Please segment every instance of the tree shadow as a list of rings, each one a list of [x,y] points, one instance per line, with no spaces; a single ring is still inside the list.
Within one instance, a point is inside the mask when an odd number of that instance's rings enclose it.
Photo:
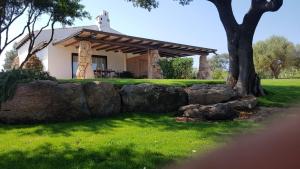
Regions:
[[[109,117],[101,119],[83,120],[85,121],[77,122],[54,123],[50,124],[28,125],[0,125],[0,134],[8,132],[11,130],[18,130],[17,134],[20,136],[67,136],[65,137],[71,136],[77,131],[85,132],[89,132],[92,134],[107,134],[115,132],[115,129],[124,127],[131,126],[142,128],[154,128],[159,131],[170,131],[174,132],[182,130],[193,130],[199,132],[199,137],[203,138],[208,137],[218,137],[224,135],[232,135],[239,132],[252,127],[254,123],[242,121],[211,122],[192,122],[184,123],[176,122],[174,114],[165,114],[135,113],[125,113],[117,117]]]
[[[131,169],[156,168],[167,164],[173,162],[173,158],[181,158],[179,157],[172,157],[164,155],[160,153],[155,152],[147,151],[140,152],[135,149],[135,145],[131,144],[122,146],[119,145],[103,147],[96,149],[90,150],[78,147],[72,147],[68,144],[64,144],[62,148],[57,149],[52,145],[47,143],[31,151],[12,151],[0,154],[0,168],[3,169],[48,169],[52,168],[59,169],[102,169]]]

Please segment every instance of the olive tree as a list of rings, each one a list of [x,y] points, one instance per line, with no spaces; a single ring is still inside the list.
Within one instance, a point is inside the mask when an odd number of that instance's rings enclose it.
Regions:
[[[212,74],[213,79],[226,79],[227,75],[228,75],[229,61],[229,55],[226,53],[225,53],[218,55],[214,55],[210,58],[209,59],[209,64],[211,68],[212,72],[213,76]]]
[[[286,38],[278,36],[272,36],[271,38],[265,39],[267,40],[257,42],[253,47],[254,49],[254,60],[256,69],[259,74],[264,74],[266,77],[269,73],[272,77],[277,79],[282,70],[286,68],[286,67],[293,66],[295,61],[296,55],[296,51],[293,43],[289,42]]]
[[[8,70],[12,69],[12,66],[14,61],[18,54],[16,48],[16,44],[14,44],[12,49],[8,51],[6,51],[5,56],[4,62],[3,66],[4,70]]]
[[[264,13],[269,12],[274,12],[280,9],[283,3],[283,0],[251,0],[251,5],[248,12],[245,15],[241,24],[237,22],[234,16],[232,8],[232,0],[207,0],[214,4],[217,9],[221,21],[225,29],[227,37],[228,48],[229,56],[229,76],[227,81],[230,86],[238,88],[241,95],[255,95],[257,96],[264,95],[260,82],[260,79],[256,73],[253,60],[253,50],[252,46],[253,38],[256,28],[260,20]],[[154,8],[158,7],[158,2],[155,0],[127,0],[137,6],[150,10]],[[176,0],[182,5],[188,5],[194,0]]]

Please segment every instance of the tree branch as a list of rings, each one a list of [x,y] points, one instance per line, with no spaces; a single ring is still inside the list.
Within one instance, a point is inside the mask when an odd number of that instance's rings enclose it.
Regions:
[[[236,20],[233,13],[232,6],[232,0],[207,0],[209,1],[215,5],[217,9],[222,23],[226,31],[227,35],[231,35],[232,33],[233,32],[238,30],[239,25]]]
[[[254,34],[255,30],[262,16],[265,12],[274,12],[280,9],[280,8],[283,4],[283,0],[269,0],[271,1],[265,0],[252,0],[251,6],[249,10],[245,16],[244,17],[243,21],[242,26],[247,32],[246,32],[251,39],[252,41]]]
[[[13,10],[12,14],[11,14],[9,22],[3,27],[1,27],[0,34],[1,34],[0,38],[1,36],[0,49],[0,55],[2,52],[7,46],[17,39],[23,35],[26,29],[26,26],[24,26],[24,27],[20,34],[16,35],[15,37],[10,40],[8,40],[8,36],[9,28],[15,21],[16,20],[22,15],[23,15],[26,10],[28,6],[27,4],[22,11],[17,15],[13,18],[14,10],[13,8]],[[4,41],[3,46],[2,45],[2,34],[5,30],[6,32],[6,37]]]
[[[36,17],[34,20],[33,25],[32,23],[32,28],[28,27],[28,32],[31,32],[28,34],[30,34],[28,51],[27,55],[25,59],[22,63],[19,68],[22,69],[25,64],[29,59],[30,57],[40,51],[46,47],[52,42],[54,35],[54,26],[56,22],[56,21],[53,20],[53,15],[51,15],[48,20],[46,25],[41,28],[40,29],[37,34],[33,33],[35,32],[33,29],[36,21]],[[45,28],[49,26],[51,21],[52,21],[51,26],[51,34],[49,40],[47,42],[43,42],[42,46],[38,48],[34,49],[35,42],[38,37]]]

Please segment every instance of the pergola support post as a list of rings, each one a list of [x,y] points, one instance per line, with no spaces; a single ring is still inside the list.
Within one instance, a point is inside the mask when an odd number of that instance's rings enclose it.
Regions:
[[[91,43],[88,41],[80,41],[79,44],[79,49],[78,54],[79,52],[78,59],[78,66],[76,74],[77,79],[91,79],[95,78],[94,73],[92,67],[91,47]]]
[[[160,58],[159,51],[157,50],[149,50],[148,53],[148,78],[151,79],[161,79],[162,77],[161,73],[161,69],[158,63]]]
[[[199,57],[199,66],[198,75],[198,79],[209,79],[213,78],[211,76],[211,69],[209,64],[207,60],[207,56],[210,54],[206,53],[201,53]]]

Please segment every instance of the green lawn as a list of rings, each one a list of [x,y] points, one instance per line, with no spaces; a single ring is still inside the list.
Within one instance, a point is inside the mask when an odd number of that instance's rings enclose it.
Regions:
[[[103,119],[87,120],[88,121],[38,125],[0,125],[0,169],[99,169],[143,169],[144,167],[148,169],[158,168],[167,164],[178,161],[192,156],[196,153],[203,153],[227,142],[235,134],[248,131],[260,127],[259,123],[247,121],[237,121],[219,122],[211,123],[207,122],[195,123],[176,123],[172,114],[162,115],[136,114],[123,114],[122,116]],[[292,103],[296,103],[300,98],[300,80],[263,80],[263,85],[270,95],[259,98],[259,104],[267,106],[286,106]],[[188,86],[194,83],[207,83],[207,81],[191,80],[133,80],[125,79],[123,80],[111,79],[104,80],[118,85],[148,82],[158,84]],[[222,81],[209,81],[209,83],[222,83]]]
[[[7,169],[99,169],[144,169],[142,168],[152,169],[189,157],[196,153],[202,153],[208,151],[216,146],[226,142],[234,133],[247,131],[250,128],[259,126],[255,122],[238,121],[211,123],[206,122],[200,123],[177,123],[171,115],[146,115],[128,114],[119,117],[78,122],[64,123],[41,125],[0,125],[0,169]]]
[[[300,79],[283,79],[275,80],[269,79],[271,80],[263,80],[262,82],[263,86],[267,91],[267,95],[259,98],[259,104],[262,106],[270,106],[283,107],[295,104],[300,102]]]

